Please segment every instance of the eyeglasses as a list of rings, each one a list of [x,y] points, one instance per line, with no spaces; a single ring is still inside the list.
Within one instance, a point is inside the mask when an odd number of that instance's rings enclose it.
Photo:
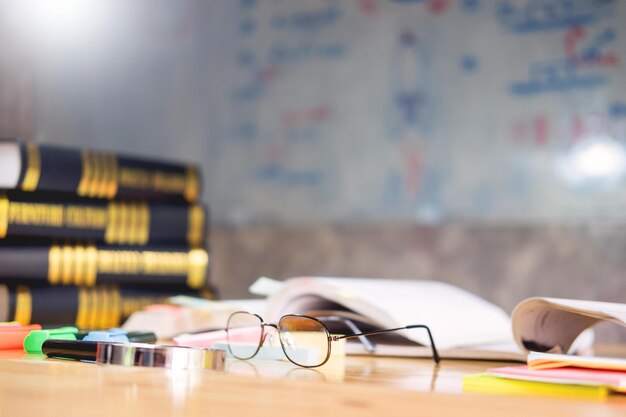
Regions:
[[[410,325],[403,327],[365,332],[361,332],[351,321],[342,319],[355,334],[343,335],[331,335],[327,326],[318,318],[297,314],[290,314],[282,316],[277,324],[267,323],[258,315],[242,311],[231,314],[228,320],[226,329],[228,350],[237,359],[245,360],[253,358],[259,351],[270,332],[266,331],[268,327],[276,330],[283,351],[287,359],[296,365],[307,368],[315,368],[323,365],[329,360],[331,352],[331,342],[351,338],[359,338],[369,352],[376,348],[366,337],[367,336],[402,330],[422,328],[427,331],[434,361],[439,364],[440,359],[431,333],[428,327],[424,325]],[[337,317],[326,317],[325,319],[337,320]]]

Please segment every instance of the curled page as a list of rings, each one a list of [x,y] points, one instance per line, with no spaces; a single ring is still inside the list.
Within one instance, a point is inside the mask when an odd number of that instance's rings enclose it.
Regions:
[[[513,333],[518,346],[525,351],[533,351],[563,353],[574,353],[590,347],[594,339],[588,337],[584,340],[577,339],[582,333],[600,321],[607,321],[626,326],[626,304],[578,300],[536,297],[527,299],[518,304],[512,314]]]

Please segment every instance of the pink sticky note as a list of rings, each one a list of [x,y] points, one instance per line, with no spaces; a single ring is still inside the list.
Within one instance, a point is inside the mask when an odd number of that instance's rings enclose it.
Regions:
[[[626,372],[606,370],[569,367],[540,370],[531,370],[526,366],[516,366],[514,367],[505,367],[488,369],[487,373],[492,375],[512,379],[517,379],[530,381],[569,384],[592,385],[599,385],[606,386],[616,391],[622,392],[626,392]]]

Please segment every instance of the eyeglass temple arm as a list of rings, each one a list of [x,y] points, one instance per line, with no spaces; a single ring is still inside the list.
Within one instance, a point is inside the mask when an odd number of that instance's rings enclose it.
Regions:
[[[357,337],[364,347],[367,352],[372,353],[376,351],[376,347],[375,344],[365,337],[365,335],[352,320],[345,318],[337,316],[317,316],[318,319],[326,321],[340,321],[345,323],[350,329],[354,334],[349,337]]]
[[[410,325],[408,326],[396,328],[380,330],[349,335],[333,336],[333,340],[348,339],[348,338],[368,336],[401,330],[420,328],[426,329],[430,342],[433,357],[436,363],[440,363],[440,357],[436,348],[435,343],[429,328],[425,325]]]

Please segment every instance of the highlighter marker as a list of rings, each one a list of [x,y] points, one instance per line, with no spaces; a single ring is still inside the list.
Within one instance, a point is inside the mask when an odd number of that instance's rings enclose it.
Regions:
[[[37,324],[33,324],[24,326],[20,325],[7,324],[0,326],[0,349],[21,349],[25,339],[32,330],[37,330],[41,329],[41,326]]]
[[[98,348],[99,342],[63,340],[58,340],[50,339],[43,342],[42,347],[42,352],[47,356],[52,358],[67,359],[91,361],[95,361]]]
[[[25,352],[30,353],[42,353],[42,346],[43,342],[50,339],[63,340],[76,340],[78,330],[76,327],[69,326],[60,328],[40,330],[34,330],[29,333],[23,341],[23,347]]]
[[[224,370],[226,352],[221,350],[201,349],[173,346],[165,346],[137,343],[115,343],[80,341],[48,340],[43,343],[42,350],[49,358],[70,359],[95,362],[101,364],[110,364],[128,366],[157,367],[175,369],[203,369]]]

